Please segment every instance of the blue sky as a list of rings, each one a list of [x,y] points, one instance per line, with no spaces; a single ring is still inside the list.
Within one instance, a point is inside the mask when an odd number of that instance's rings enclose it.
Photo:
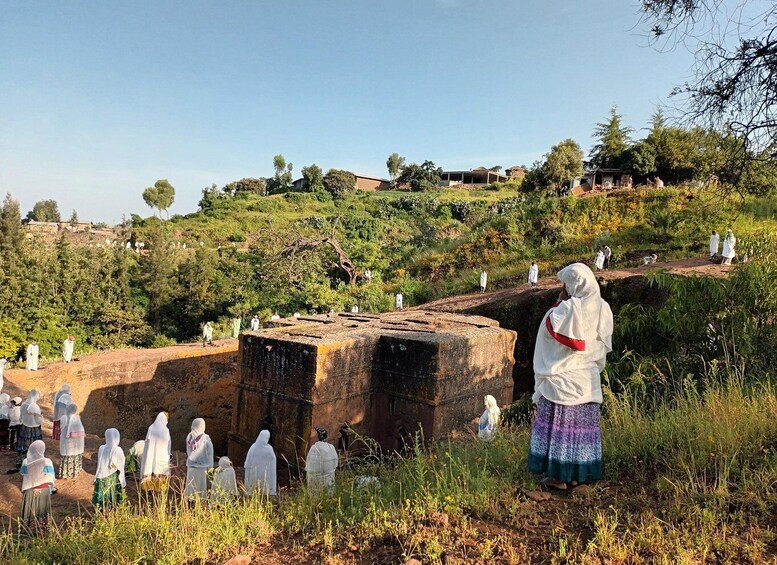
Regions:
[[[617,0],[300,0],[234,2],[78,2],[5,2],[0,5],[0,190],[21,199],[24,213],[39,199],[56,198],[65,217],[75,208],[82,219],[113,222],[132,212],[151,215],[140,194],[158,178],[168,178],[178,191],[172,213],[194,212],[202,187],[272,173],[272,156],[281,152],[298,170],[311,163],[385,177],[385,159],[396,150],[411,162],[431,159],[444,168],[463,169],[479,166],[530,164],[561,139],[573,137],[588,151],[593,127],[615,102],[629,124],[641,129],[672,87],[688,78],[692,58],[684,49],[661,53],[649,47],[636,2]]]

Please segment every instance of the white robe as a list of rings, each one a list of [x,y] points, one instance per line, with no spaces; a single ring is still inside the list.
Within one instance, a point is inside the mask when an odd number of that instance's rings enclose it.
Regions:
[[[260,322],[258,318],[254,317],[251,321],[251,331],[258,331],[260,326]]]
[[[491,395],[487,395],[485,398],[485,409],[480,419],[479,424],[478,437],[483,440],[488,441],[492,440],[498,426],[501,414],[501,411],[498,406],[495,398]]]
[[[66,393],[59,393],[58,391],[54,405],[53,416],[52,421],[60,421],[66,416],[68,407],[72,402],[70,394]]]
[[[61,422],[60,445],[60,452],[61,456],[71,456],[83,454],[84,450],[84,445],[85,431],[80,418],[76,413],[78,407],[72,403],[67,406],[67,413]]]
[[[536,284],[538,281],[538,267],[536,264],[529,267],[528,282],[531,284]]]
[[[720,239],[719,235],[715,234],[710,237],[709,244],[709,250],[710,256],[717,255],[719,249]]]
[[[254,444],[249,449],[244,466],[245,470],[245,487],[248,495],[252,495],[256,490],[265,495],[275,495],[277,491],[276,466],[276,456],[273,449],[269,444],[270,434],[269,430],[262,430]]]
[[[309,450],[306,461],[307,482],[308,490],[313,494],[317,493],[334,486],[335,480],[335,473],[339,460],[338,455],[334,446],[326,442],[318,441]]]
[[[736,257],[735,247],[737,241],[735,235],[731,234],[724,239],[722,255],[725,258],[731,259]]]
[[[0,358],[0,393],[3,389],[4,383],[4,369],[7,362],[7,359],[3,358]]]
[[[66,339],[63,343],[63,356],[64,362],[68,363],[72,361],[74,350],[74,340]]]
[[[41,440],[37,440],[32,443],[28,449],[27,456],[24,460],[20,472],[23,478],[22,483],[22,492],[46,484],[53,485],[55,481],[54,469],[52,461],[48,458],[44,458],[45,448],[45,443]]]
[[[599,270],[603,269],[604,265],[604,254],[602,251],[598,251],[595,257],[594,263],[595,267]]]
[[[554,403],[564,405],[577,405],[592,402],[601,404],[603,400],[599,373],[604,369],[607,353],[612,350],[613,317],[610,307],[600,296],[600,290],[593,273],[588,266],[576,263],[562,269],[558,275],[570,295],[569,299],[560,302],[548,311],[541,324],[538,332],[533,360],[535,376],[535,391],[533,397],[535,404],[542,397]]]
[[[120,444],[120,434],[118,430],[114,428],[106,429],[105,436],[105,443],[98,449],[98,461],[97,470],[95,476],[95,481],[106,478],[118,471],[120,483],[122,487],[126,487],[125,468],[125,456]]]
[[[160,413],[153,424],[149,427],[145,441],[144,449],[141,464],[141,477],[144,480],[152,476],[166,475],[170,475],[171,443],[171,439],[167,424],[168,420],[165,413]]]
[[[228,457],[221,457],[214,474],[210,490],[210,502],[217,504],[222,503],[227,503],[234,500],[239,494],[235,472],[232,464]]]
[[[205,494],[207,490],[207,471],[213,467],[214,457],[213,445],[209,436],[205,433],[205,422],[200,418],[196,418],[192,425],[192,431],[188,434],[186,442],[187,452],[187,474],[184,495]]]
[[[213,331],[212,326],[206,324],[203,329],[203,339],[206,341],[212,341]]]
[[[26,369],[32,371],[38,371],[39,350],[39,346],[36,344],[29,344],[27,348],[26,355]]]
[[[488,274],[484,271],[483,270],[480,275],[480,287],[484,289],[487,285]]]
[[[396,295],[395,300],[395,305],[396,309],[402,309],[403,307],[403,295],[400,293]]]

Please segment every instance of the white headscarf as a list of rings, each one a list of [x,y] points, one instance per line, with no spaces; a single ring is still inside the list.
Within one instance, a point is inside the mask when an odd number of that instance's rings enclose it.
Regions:
[[[201,418],[197,418],[192,421],[191,430],[186,439],[187,459],[187,467],[202,468],[213,468],[214,455],[212,443],[209,437],[205,432],[205,421]]]
[[[141,465],[141,476],[144,479],[153,475],[170,475],[171,440],[169,431],[167,427],[168,418],[164,412],[160,412],[156,418],[154,423],[150,426],[147,433]]]
[[[277,491],[276,468],[276,456],[273,449],[269,444],[270,434],[269,430],[262,430],[259,434],[256,441],[250,448],[247,455],[245,463],[245,484],[246,490],[249,495],[258,490],[265,495],[275,495]]]
[[[10,396],[5,393],[0,393],[0,419],[9,419],[9,406]]]
[[[239,494],[237,484],[234,468],[229,458],[225,456],[220,458],[212,480],[210,493],[211,499],[215,502],[225,502],[233,498]]]
[[[492,395],[486,395],[484,398],[485,410],[480,418],[478,434],[479,438],[486,440],[491,440],[500,420],[501,413],[496,400]]]
[[[106,429],[105,436],[105,444],[101,445],[98,451],[98,464],[94,480],[106,478],[118,471],[120,483],[122,487],[126,487],[125,470],[125,456],[123,451],[119,445],[120,441],[120,434],[118,430],[114,428]]]
[[[54,401],[55,405],[60,396],[64,394],[68,394],[69,395],[71,391],[71,387],[70,385],[65,383],[61,385],[60,389],[55,393]]]
[[[55,480],[54,469],[53,464],[50,459],[44,457],[45,449],[45,443],[41,440],[36,440],[29,445],[27,455],[22,464],[21,473],[23,476],[22,491],[38,487],[45,484],[54,484]]]
[[[60,392],[56,396],[55,405],[54,403],[53,421],[60,421],[65,417],[67,412],[67,408],[72,402],[71,395],[67,392]]]
[[[77,414],[77,404],[71,403],[66,407],[67,413],[61,422],[60,443],[60,455],[65,456],[78,455],[84,453],[84,443],[85,431],[80,418]]]
[[[312,445],[307,455],[306,463],[307,483],[309,491],[314,494],[334,485],[335,481],[335,474],[339,458],[334,446],[324,441],[319,441]]]
[[[534,402],[538,401],[541,396],[557,404],[572,405],[602,401],[600,374],[604,367],[607,353],[612,350],[613,317],[610,307],[601,297],[598,284],[590,268],[578,262],[564,268],[557,275],[564,285],[569,298],[558,303],[548,311],[539,329],[534,355],[535,387]]]
[[[37,403],[37,401],[40,397],[40,392],[36,389],[32,389],[29,393],[27,398],[20,408],[22,423],[24,426],[32,428],[41,426],[42,417],[40,408]]]

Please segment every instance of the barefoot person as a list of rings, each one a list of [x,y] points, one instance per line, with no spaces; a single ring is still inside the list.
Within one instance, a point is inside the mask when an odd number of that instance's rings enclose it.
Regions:
[[[533,425],[528,462],[530,472],[546,474],[545,485],[565,490],[567,486],[599,480],[602,474],[600,416],[602,397],[600,374],[604,368],[607,354],[612,348],[613,317],[609,305],[601,299],[599,287],[592,271],[585,264],[577,263],[563,268],[557,275],[564,286],[558,301],[548,312],[540,325],[534,354],[535,390],[533,400],[537,405],[537,414]]]

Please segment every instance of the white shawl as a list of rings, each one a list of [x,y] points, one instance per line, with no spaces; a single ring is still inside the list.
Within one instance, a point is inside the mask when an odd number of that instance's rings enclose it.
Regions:
[[[496,400],[492,395],[486,395],[484,399],[485,410],[481,416],[479,423],[478,437],[486,441],[490,441],[492,439],[500,420],[501,413]]]
[[[732,258],[736,257],[735,247],[737,240],[732,231],[729,229],[726,238],[724,239],[722,255],[725,258]]]
[[[40,392],[36,389],[32,389],[29,393],[27,398],[20,408],[21,423],[25,426],[32,428],[41,426],[42,422],[42,417],[40,408],[37,404],[37,401],[40,397]]]
[[[396,309],[400,309],[403,308],[403,296],[401,293],[397,293],[395,297],[395,305]]]
[[[44,457],[45,449],[45,443],[41,440],[36,440],[28,448],[27,456],[24,460],[20,471],[23,477],[22,488],[23,492],[30,489],[38,487],[47,483],[53,485],[55,481],[54,469],[53,464],[50,459]]]
[[[210,494],[212,502],[226,502],[239,494],[234,468],[229,458],[225,456],[220,458],[212,480]]]
[[[205,432],[205,421],[201,418],[197,418],[192,421],[191,431],[188,435],[186,440],[187,458],[187,467],[209,469],[213,467],[214,457],[214,452],[211,440]]]
[[[720,236],[717,234],[715,234],[710,237],[709,246],[709,251],[711,256],[717,254],[718,252],[720,241]]]
[[[0,419],[9,419],[9,408],[10,396],[5,393],[0,393]]]
[[[58,421],[62,420],[65,416],[67,412],[67,408],[72,402],[71,396],[68,392],[62,393],[60,390],[60,393],[57,393],[54,405],[53,417],[52,420],[54,421]]]
[[[548,311],[539,328],[534,355],[535,386],[534,403],[543,397],[557,404],[574,405],[592,402],[602,403],[600,374],[604,367],[607,353],[612,350],[613,317],[609,305],[601,298],[598,284],[590,268],[579,262],[563,268],[558,274],[570,298],[559,302]]]
[[[333,445],[323,441],[319,441],[312,445],[308,453],[306,461],[307,483],[309,491],[314,494],[325,488],[333,486],[335,482],[335,473],[339,459],[337,452]]]
[[[488,276],[486,271],[482,271],[480,275],[480,286],[484,288],[487,284],[487,282]]]
[[[60,397],[64,394],[66,394],[70,395],[71,390],[71,386],[68,384],[63,384],[60,388],[55,394],[54,399],[54,405],[56,405],[56,403]]]
[[[120,434],[118,430],[114,428],[106,429],[105,436],[105,443],[98,449],[98,460],[97,469],[94,480],[107,478],[118,470],[120,483],[122,487],[126,487],[125,469],[125,456],[123,451],[119,445],[120,439]]]
[[[154,475],[170,475],[171,443],[171,438],[167,425],[168,419],[166,413],[159,413],[153,424],[149,427],[145,441],[144,449],[141,464],[141,477],[145,479]]]
[[[538,280],[538,267],[536,264],[532,264],[529,269],[528,280],[529,283],[534,283],[536,284]]]
[[[60,443],[60,454],[63,456],[70,456],[82,454],[84,451],[84,443],[85,431],[80,418],[77,414],[77,405],[72,403],[67,406],[67,413],[61,422]]]
[[[276,456],[273,449],[269,444],[270,434],[269,430],[262,430],[254,444],[249,449],[244,466],[245,470],[245,487],[249,496],[258,490],[265,495],[275,495],[277,491],[276,467]]]

